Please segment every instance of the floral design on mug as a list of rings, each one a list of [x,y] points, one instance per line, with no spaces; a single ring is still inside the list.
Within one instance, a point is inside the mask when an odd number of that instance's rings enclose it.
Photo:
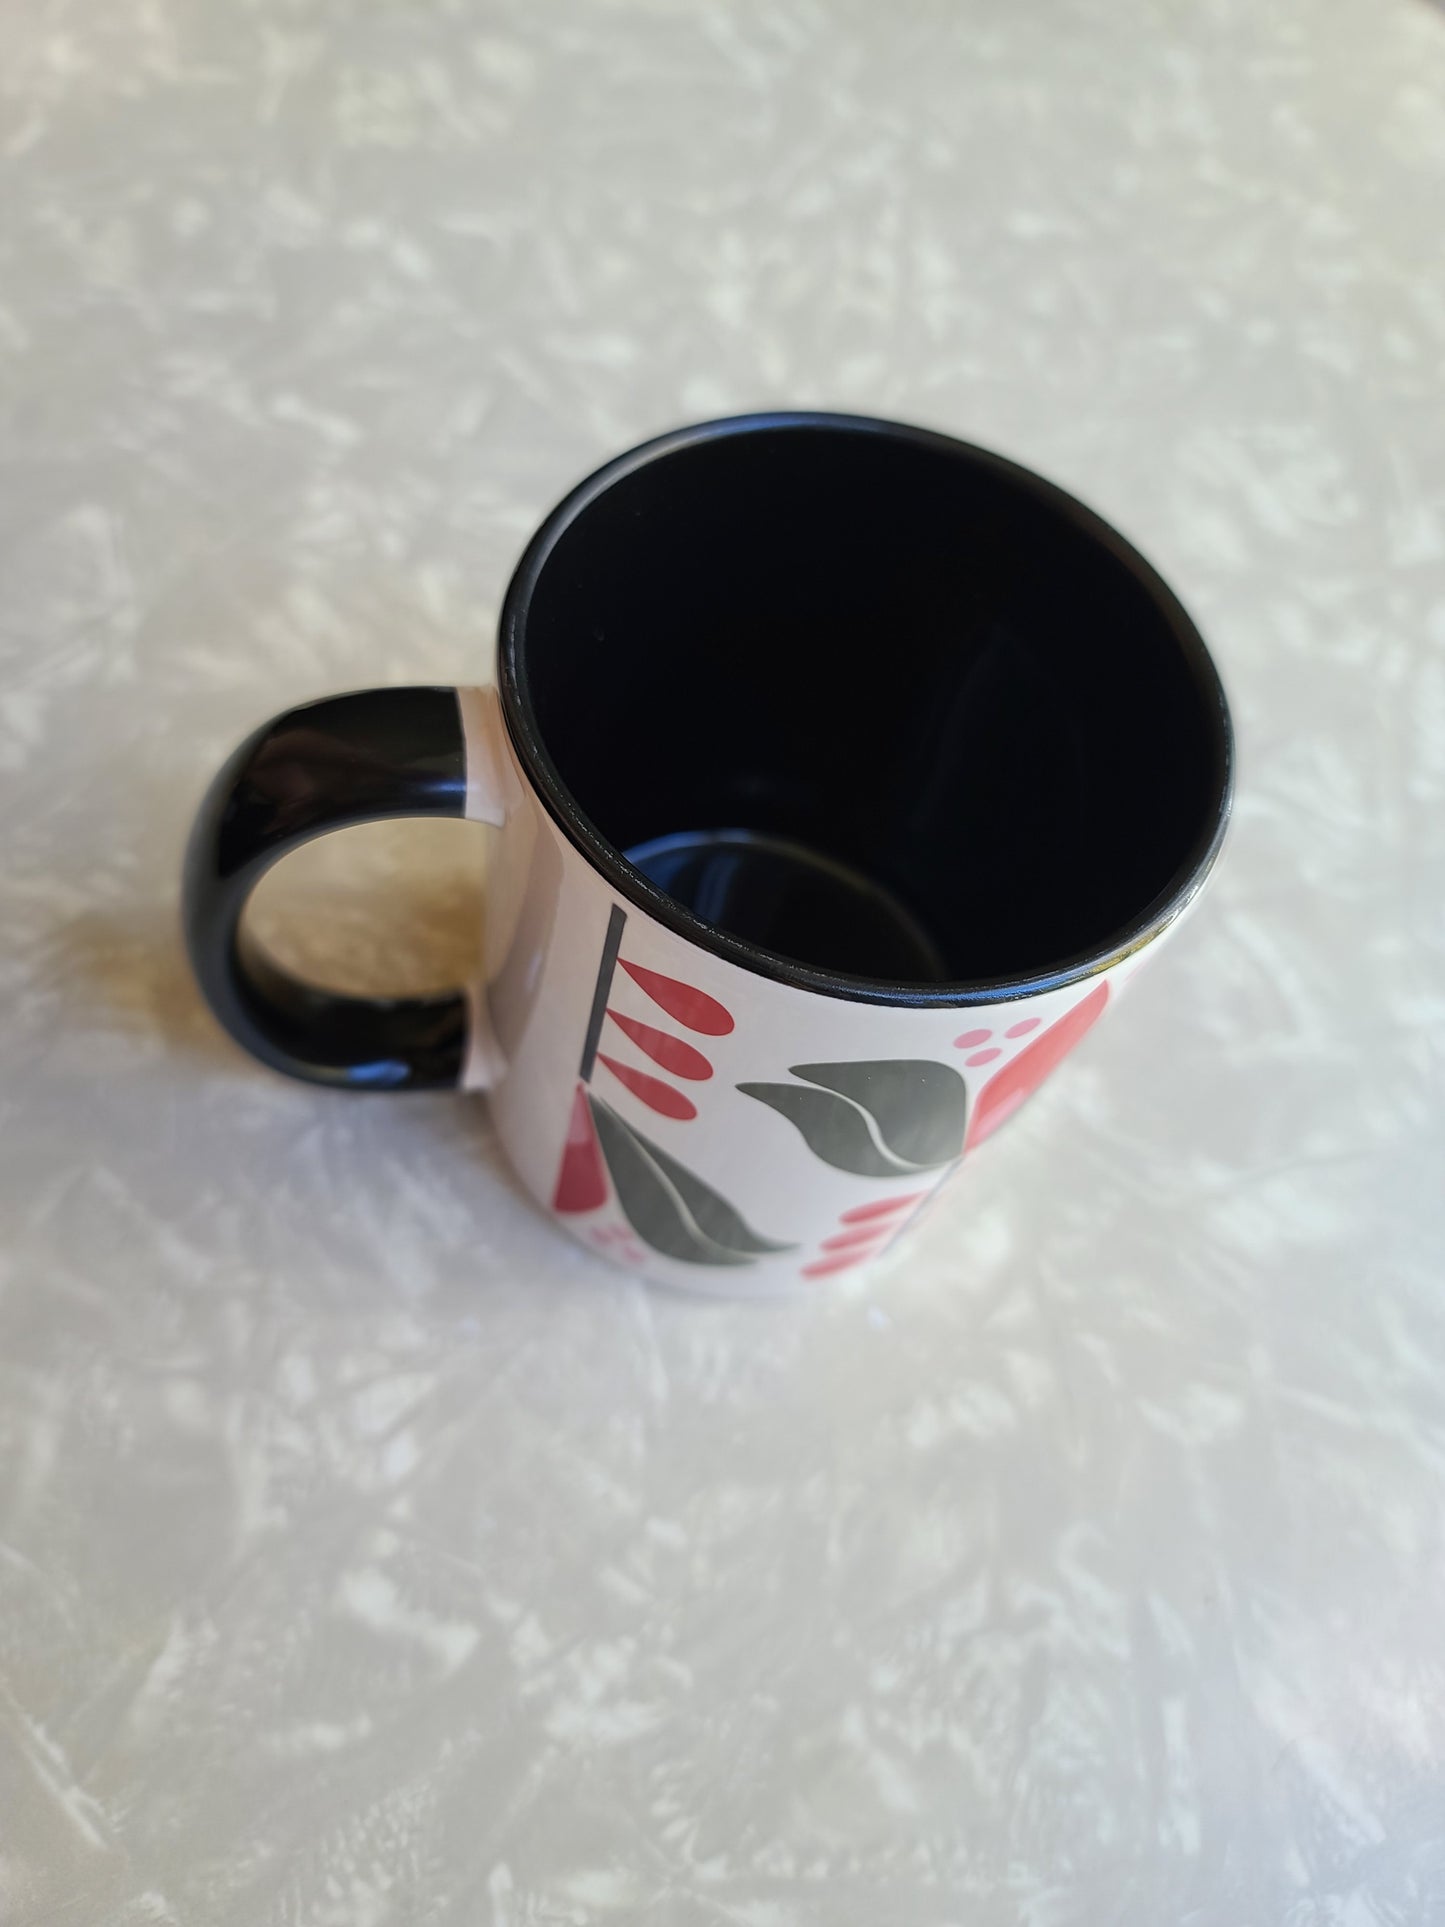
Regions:
[[[592,1085],[599,1067],[636,1100],[664,1118],[684,1124],[698,1115],[688,1089],[711,1081],[716,1068],[696,1040],[728,1035],[736,1027],[731,1012],[709,993],[621,956],[626,911],[612,906],[552,1204],[563,1215],[592,1214],[614,1201],[622,1222],[595,1225],[589,1234],[599,1244],[638,1240],[663,1256],[693,1265],[746,1266],[797,1246],[759,1234],[729,1200],[620,1114]],[[966,1078],[951,1065],[928,1059],[879,1059],[790,1066],[790,1082],[742,1081],[735,1088],[785,1117],[820,1161],[851,1175],[874,1180],[933,1178],[983,1140],[1020,1106],[1096,1021],[1109,997],[1103,981],[1045,1030],[1039,1016],[1020,1017],[999,1031],[978,1025],[954,1039],[969,1071],[999,1064],[970,1105]],[[898,1195],[849,1207],[800,1272],[805,1279],[825,1278],[876,1258],[936,1187],[915,1185]],[[613,985],[620,969],[677,1029],[646,1021],[612,1006]],[[653,1069],[614,1054],[630,1047]]]
[[[916,1210],[931,1193],[927,1191],[913,1191],[898,1197],[874,1201],[845,1210],[839,1217],[839,1231],[823,1239],[816,1259],[802,1267],[800,1276],[811,1279],[830,1276],[874,1259],[912,1218]]]
[[[590,1085],[599,1063],[640,1102],[662,1115],[683,1123],[697,1116],[695,1104],[675,1085],[599,1050],[599,1042],[608,1018],[648,1058],[673,1076],[699,1082],[712,1078],[714,1068],[703,1052],[681,1038],[612,1009],[608,1001],[618,966],[672,1019],[700,1035],[725,1036],[735,1027],[731,1013],[705,992],[620,958],[625,911],[612,907],[553,1200],[555,1211],[571,1215],[599,1210],[613,1196],[634,1234],[662,1255],[687,1263],[721,1266],[745,1265],[795,1246],[759,1235],[721,1194],[618,1114]]]
[[[1095,1023],[1109,1000],[1109,984],[1105,979],[1046,1030],[1036,1036],[988,1080],[975,1103],[965,1146],[970,1150],[990,1136],[1030,1096]],[[971,1051],[965,1062],[967,1066],[983,1066],[1002,1055],[1002,1048],[990,1043],[992,1031],[971,1029],[955,1040],[955,1047]],[[1038,1030],[1041,1019],[1025,1017],[1003,1031],[1004,1039],[1014,1040]]]
[[[727,1035],[734,1027],[734,1019],[721,1003],[691,986],[616,957],[613,970],[618,966],[664,1011],[692,1031],[711,1036]],[[635,1019],[612,1008],[604,999],[604,1013],[642,1053],[674,1076],[696,1082],[712,1078],[713,1066],[703,1052],[676,1035]],[[697,1117],[696,1106],[687,1094],[650,1073],[598,1050],[595,1058],[638,1099],[659,1114],[683,1123]],[[606,990],[610,992],[610,971]]]
[[[949,1065],[922,1059],[890,1059],[845,1063],[792,1065],[789,1073],[801,1083],[746,1082],[736,1088],[772,1108],[795,1126],[816,1156],[834,1168],[866,1178],[893,1178],[930,1172],[955,1161],[962,1154],[967,1116],[966,1086],[963,1077]]]
[[[620,966],[638,987],[669,1015],[692,1031],[709,1036],[728,1035],[734,1028],[734,1021],[730,1012],[717,1000],[697,988],[620,958]],[[614,916],[626,914],[614,909]]]
[[[593,1124],[620,1208],[638,1235],[655,1250],[683,1262],[716,1265],[747,1265],[760,1257],[794,1248],[790,1244],[759,1236],[724,1197],[619,1116],[603,1099],[589,1092],[587,1099]]]

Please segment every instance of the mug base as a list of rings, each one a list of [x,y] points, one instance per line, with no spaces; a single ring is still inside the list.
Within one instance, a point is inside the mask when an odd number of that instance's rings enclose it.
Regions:
[[[853,867],[795,840],[745,828],[671,833],[630,847],[624,855],[649,881],[711,926],[793,961],[849,975],[916,983],[948,981],[946,959],[916,916],[886,887]]]

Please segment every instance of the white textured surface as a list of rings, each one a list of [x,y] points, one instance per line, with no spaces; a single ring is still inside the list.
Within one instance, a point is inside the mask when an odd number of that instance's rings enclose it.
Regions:
[[[433,0],[11,0],[0,16],[4,884],[0,912],[0,1919],[72,1927],[626,1923],[671,1927],[1408,1927],[1445,1920],[1445,1229],[1441,1038],[1445,1012],[1445,15],[1413,0],[1057,0],[1057,4]],[[275,1082],[220,1041],[188,988],[172,928],[178,850],[204,778],[245,727],[291,699],[378,680],[477,680],[508,565],[541,509],[598,459],[677,419],[784,400],[934,421],[1029,460],[1115,516],[1174,580],[1212,637],[1240,720],[1244,776],[1232,853],[1200,918],[868,1288],[765,1309],[675,1301],[618,1280],[542,1226],[494,1163],[484,1107],[468,1100],[347,1101]],[[297,955],[360,975],[448,966],[467,929],[457,890],[481,831],[354,840],[278,881],[268,912]],[[390,878],[395,902],[356,907],[351,877]]]

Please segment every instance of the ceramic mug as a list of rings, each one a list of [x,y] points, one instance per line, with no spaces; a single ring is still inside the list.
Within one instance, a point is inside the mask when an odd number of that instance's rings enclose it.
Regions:
[[[766,1292],[843,1273],[875,1256],[1080,1039],[1197,895],[1222,846],[1232,785],[1232,732],[1219,678],[1196,628],[1156,572],[1092,511],[1016,464],[938,433],[869,419],[770,413],[681,429],[614,460],[570,493],[528,545],[504,600],[497,688],[369,690],[291,709],[250,736],[213,783],[185,861],[185,924],[194,971],[218,1019],[252,1054],[290,1075],[353,1091],[487,1089],[504,1150],[538,1204],[598,1252],[662,1283]],[[407,814],[468,817],[497,826],[477,978],[446,996],[347,997],[295,980],[251,940],[241,916],[254,882],[283,853],[329,829]]]

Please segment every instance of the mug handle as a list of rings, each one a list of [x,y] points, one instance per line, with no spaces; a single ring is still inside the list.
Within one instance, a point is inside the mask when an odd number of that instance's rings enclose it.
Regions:
[[[492,688],[405,687],[342,694],[287,711],[256,730],[221,768],[201,805],[186,852],[182,895],[184,934],[193,971],[214,1015],[235,1040],[262,1062],[301,1080],[360,1092],[481,1087],[490,1081],[489,1037],[479,997],[460,989],[424,997],[358,997],[327,990],[296,978],[274,961],[242,925],[245,906],[260,876],[289,851],[331,830],[384,819],[442,815],[502,825],[517,796],[496,691]]]

